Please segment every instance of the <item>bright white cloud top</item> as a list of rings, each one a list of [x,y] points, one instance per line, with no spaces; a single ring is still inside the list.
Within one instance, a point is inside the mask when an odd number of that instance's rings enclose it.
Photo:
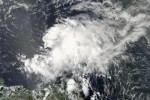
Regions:
[[[108,65],[111,63],[117,63],[113,58],[123,53],[126,49],[126,44],[137,41],[138,39],[146,34],[145,28],[146,28],[150,25],[149,21],[147,21],[149,17],[144,14],[139,14],[135,16],[131,16],[131,14],[127,11],[122,11],[120,7],[118,7],[107,0],[107,3],[111,6],[107,8],[103,5],[105,4],[90,2],[82,2],[78,4],[71,7],[71,10],[85,11],[89,10],[92,14],[84,13],[71,17],[59,19],[59,23],[55,25],[46,31],[43,40],[44,44],[44,48],[51,48],[44,54],[36,54],[33,58],[29,59],[21,59],[24,63],[24,71],[29,75],[33,73],[43,76],[43,79],[48,81],[57,79],[55,78],[63,75],[63,73],[66,72],[73,73],[74,76],[78,76],[94,72],[92,71],[97,71],[98,73],[105,74],[107,73]],[[102,19],[98,19],[101,15]],[[85,92],[87,91],[83,88]]]

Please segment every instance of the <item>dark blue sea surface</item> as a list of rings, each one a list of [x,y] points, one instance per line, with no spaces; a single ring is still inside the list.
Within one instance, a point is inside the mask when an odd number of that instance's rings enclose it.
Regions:
[[[30,88],[33,88],[35,83],[36,84],[42,80],[36,80],[37,76],[33,74],[30,80],[27,80],[26,76],[19,70],[23,64],[16,58],[21,54],[27,55],[27,58],[32,58],[34,54],[40,53],[40,45],[42,48],[43,44],[42,38],[44,34],[43,33],[49,28],[56,24],[56,19],[61,18],[61,17],[66,18],[70,16],[74,16],[81,13],[88,14],[94,17],[93,13],[89,11],[77,11],[79,10],[70,11],[70,6],[77,4],[80,1],[70,4],[66,4],[58,6],[51,3],[51,0],[43,0],[39,1],[35,0],[3,0],[3,5],[0,5],[0,77],[4,78],[6,87],[7,86],[23,85]],[[129,44],[126,51],[123,55],[129,56],[129,60],[121,60],[119,63],[119,67],[113,64],[109,66],[109,72],[110,78],[106,76],[96,75],[96,72],[91,74],[84,77],[90,77],[90,81],[92,85],[92,87],[90,91],[90,95],[85,100],[90,100],[90,96],[93,95],[93,91],[99,91],[102,95],[97,99],[102,100],[131,100],[131,96],[135,94],[135,97],[141,95],[142,100],[148,100],[146,96],[150,94],[150,51],[149,42],[146,37],[141,37],[137,42]],[[124,8],[125,9],[130,6],[132,6],[132,1],[128,0],[120,0]],[[17,3],[25,4],[25,6],[20,7]],[[98,2],[102,2],[105,0],[92,0]],[[99,20],[103,20],[103,16],[99,16]],[[112,0],[112,2],[118,2],[119,0]],[[117,57],[113,59],[119,59],[118,55]],[[134,58],[134,62],[130,59]],[[137,98],[136,100],[141,100]]]

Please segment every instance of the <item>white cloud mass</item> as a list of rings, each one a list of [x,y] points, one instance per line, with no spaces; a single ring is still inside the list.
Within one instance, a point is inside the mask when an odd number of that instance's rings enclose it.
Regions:
[[[123,53],[126,49],[126,44],[137,41],[140,37],[146,34],[145,30],[150,24],[148,18],[145,14],[139,14],[133,17],[128,11],[122,11],[121,8],[117,7],[107,0],[107,1],[111,6],[107,8],[102,4],[97,2],[93,2],[85,1],[77,4],[71,7],[71,10],[87,11],[87,10],[92,12],[92,15],[87,13],[78,14],[78,15],[71,17],[59,19],[60,23],[56,24],[45,32],[43,39],[44,43],[44,48],[52,48],[44,54],[37,54],[31,59],[22,59],[22,62],[24,62],[24,71],[29,75],[33,73],[43,76],[44,81],[47,80],[47,81],[54,80],[59,76],[62,76],[64,71],[73,73],[73,75],[82,75],[87,73],[91,73],[96,70],[98,73],[106,74],[108,68],[108,64],[113,63],[113,58]],[[98,19],[101,15],[102,19]]]

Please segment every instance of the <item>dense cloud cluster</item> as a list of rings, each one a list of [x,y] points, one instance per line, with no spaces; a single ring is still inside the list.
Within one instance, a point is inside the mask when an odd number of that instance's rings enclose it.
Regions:
[[[128,12],[124,11],[117,7],[107,0],[106,2],[111,6],[106,8],[105,5],[100,2],[83,1],[77,4],[70,7],[71,11],[75,11],[73,10],[79,11],[90,12],[92,13],[81,13],[76,15],[76,16],[65,18],[56,19],[59,23],[55,25],[46,31],[43,38],[44,44],[44,49],[49,48],[45,54],[37,54],[31,59],[22,59],[25,65],[24,70],[29,74],[33,73],[38,74],[43,76],[49,80],[55,80],[56,77],[63,75],[63,72],[70,72],[76,75],[91,73],[95,70],[100,73],[106,74],[108,68],[108,64],[113,63],[111,62],[118,63],[112,60],[114,57],[123,53],[126,49],[126,44],[132,42],[137,41],[140,37],[145,35],[145,30],[150,24],[148,21],[148,17],[144,14],[139,14],[133,17]],[[102,19],[99,18],[101,15]]]

